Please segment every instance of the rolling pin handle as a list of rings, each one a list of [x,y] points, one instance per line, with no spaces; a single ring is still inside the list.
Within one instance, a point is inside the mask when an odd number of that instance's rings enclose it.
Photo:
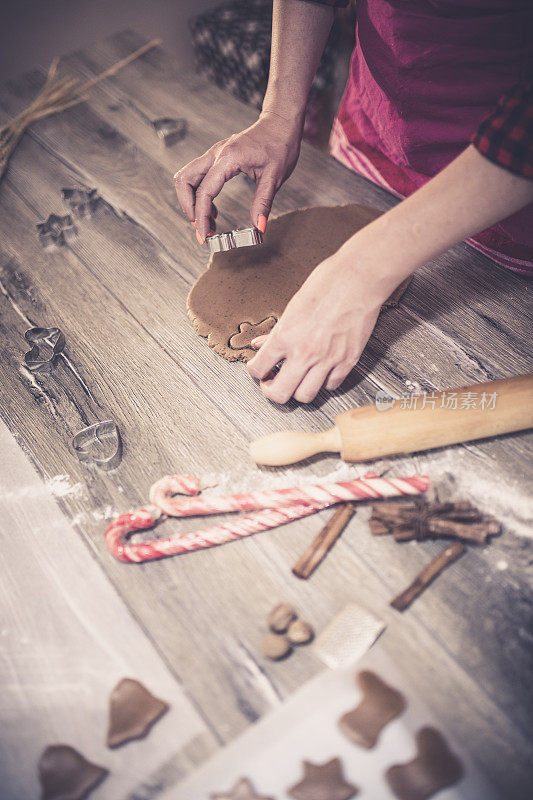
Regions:
[[[273,433],[251,443],[250,452],[252,459],[258,464],[269,466],[282,466],[298,462],[317,454],[327,452],[339,453],[341,449],[341,440],[339,431],[335,427],[322,432],[313,433],[298,431],[289,431]]]

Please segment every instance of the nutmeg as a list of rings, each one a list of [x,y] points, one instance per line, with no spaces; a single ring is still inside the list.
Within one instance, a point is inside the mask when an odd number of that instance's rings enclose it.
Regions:
[[[286,631],[290,624],[297,616],[294,608],[288,604],[282,603],[274,607],[268,616],[267,621],[270,629],[277,633],[282,633]]]
[[[286,656],[292,649],[289,642],[285,636],[271,633],[265,635],[261,641],[261,648],[264,655],[272,660],[278,660]]]
[[[314,638],[314,631],[310,624],[300,619],[295,619],[290,625],[287,632],[287,637],[290,643],[298,645],[308,643]]]

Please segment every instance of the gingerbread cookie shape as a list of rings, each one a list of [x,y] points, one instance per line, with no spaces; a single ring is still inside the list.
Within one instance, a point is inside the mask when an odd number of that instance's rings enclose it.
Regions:
[[[240,778],[232,789],[227,792],[210,794],[210,800],[273,800],[273,798],[256,794],[255,790],[251,782],[246,778]]]
[[[308,761],[303,761],[304,773],[303,779],[288,790],[288,795],[295,800],[351,800],[358,792],[358,788],[345,780],[341,762],[339,758],[334,758],[323,764],[314,764]]]
[[[235,249],[212,254],[205,270],[191,289],[187,302],[188,315],[196,331],[203,337],[207,337],[209,346],[229,361],[247,361],[256,353],[251,344],[252,338],[269,332],[284,310],[287,304],[315,267],[332,254],[353,234],[380,215],[378,210],[357,204],[349,204],[341,206],[302,208],[270,218],[262,245]],[[409,284],[409,279],[402,283],[383,307],[395,305]]]
[[[155,723],[169,708],[168,704],[151,694],[142,683],[134,679],[124,677],[114,688],[110,696],[109,707],[109,720],[107,738],[107,747],[114,748],[134,739],[138,739],[144,737]]]
[[[386,779],[395,796],[401,800],[427,800],[441,790],[454,784],[460,780],[463,774],[462,764],[448,746],[447,742],[439,731],[430,727],[426,727],[419,730],[416,736],[418,754],[411,762],[392,766],[386,771]]]
[[[48,746],[41,755],[38,765],[38,770],[41,787],[41,800],[80,800],[87,797],[89,793],[107,777],[108,770],[87,760],[83,755],[68,745],[58,744]]]
[[[383,728],[403,711],[405,707],[405,700],[402,694],[388,685],[374,672],[365,670],[357,673],[356,681],[363,694],[363,698],[357,707],[343,715],[339,720],[339,729],[354,743],[366,749],[374,747]]]

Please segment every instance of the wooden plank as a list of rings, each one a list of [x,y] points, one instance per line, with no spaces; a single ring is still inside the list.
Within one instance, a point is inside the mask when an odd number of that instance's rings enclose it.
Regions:
[[[172,162],[168,150],[160,147],[150,127],[150,119],[163,112],[164,104],[175,103],[176,96],[182,98],[182,104],[176,113],[184,113],[184,109],[191,108],[195,123],[191,135],[177,147],[182,158],[186,160],[198,153],[197,128],[201,129],[203,137],[206,130],[211,130],[213,137],[218,121],[211,113],[205,121],[197,119],[198,109],[191,100],[203,92],[215,92],[215,96],[208,93],[207,100],[214,103],[218,92],[219,101],[223,94],[213,88],[207,89],[197,76],[191,90],[187,81],[181,81],[186,87],[185,94],[175,86],[179,81],[175,68],[163,58],[157,61],[157,68],[151,71],[143,61],[134,68],[144,70],[142,77],[133,73],[124,77],[127,89],[133,87],[137,95],[143,95],[143,101],[126,100],[125,95],[115,88],[115,81],[95,91],[91,104],[98,109],[98,120],[92,124],[87,119],[78,126],[79,118],[73,111],[67,125],[70,133],[67,137],[65,128],[57,131],[57,124],[50,122],[50,134],[45,134],[46,144],[62,151],[62,158],[74,148],[74,154],[70,164],[83,164],[86,170],[89,166],[93,171],[85,178],[103,183],[105,198],[114,204],[119,193],[117,212],[126,207],[129,214],[142,224],[149,227],[151,233],[156,229],[165,237],[165,231],[172,229],[174,239],[164,240],[172,254],[172,260],[183,275],[190,274],[190,264],[195,261],[198,247],[186,247],[186,263],[178,254],[182,254],[184,241],[190,245],[191,237],[190,229],[185,227],[184,237],[175,242],[175,212],[170,206],[175,200],[158,204],[156,216],[146,217],[144,204],[131,199],[137,196],[135,185],[132,192],[126,191],[127,185],[124,180],[117,180],[115,171],[110,170],[111,161],[116,158],[117,140],[127,136],[134,138],[136,148],[124,146],[120,148],[137,159],[142,151],[150,154],[150,166],[144,169],[145,183],[139,190],[146,197],[146,186],[150,184],[153,197],[158,198],[163,184],[167,182]],[[494,377],[497,361],[492,360],[485,368],[481,367],[480,359],[490,352],[495,359],[501,353],[510,360],[505,374],[511,374],[532,368],[531,349],[522,348],[522,356],[513,339],[527,343],[528,337],[523,335],[527,325],[527,315],[515,296],[508,299],[517,310],[517,329],[509,340],[495,337],[490,325],[477,336],[477,342],[484,342],[483,356],[466,352],[465,345],[454,341],[432,324],[419,331],[420,318],[416,311],[412,312],[407,303],[402,310],[390,312],[385,316],[377,331],[379,346],[375,352],[371,349],[376,337],[361,362],[361,367],[365,370],[376,361],[379,368],[383,362],[381,352],[388,352],[398,338],[403,346],[404,332],[412,330],[415,343],[413,350],[417,371],[424,371],[418,378],[426,378],[427,385],[451,386],[455,383]],[[357,191],[362,201],[373,202],[377,198],[384,199],[388,196],[362,179],[358,178],[310,148],[304,148],[305,153],[302,159],[302,169],[307,169],[305,175],[297,170],[287,187],[287,207],[293,207],[296,200],[302,202],[300,186],[304,186],[306,191],[312,186],[315,193],[312,198],[306,198],[307,202],[332,202],[331,187],[329,196],[323,196],[324,185],[317,192],[314,182],[307,179],[310,168],[315,174],[323,172],[324,163],[330,171],[333,166],[339,174],[329,175],[329,188],[343,177],[341,202],[354,198],[349,194]],[[94,71],[100,69],[117,56],[114,37],[112,42],[95,49],[96,55],[72,57],[66,60],[69,70],[76,71],[89,61]],[[445,282],[437,281],[441,297],[448,297],[448,291],[442,291],[443,286],[459,285],[458,295],[468,296],[457,277],[445,275]],[[443,272],[449,271],[450,261],[456,270],[461,269],[464,253],[457,259],[453,252],[442,258]],[[229,199],[229,208],[234,208],[235,202],[242,204],[242,194],[246,195],[243,208],[247,206],[250,190],[241,186]],[[234,105],[235,114],[230,114],[233,126],[235,116],[250,114],[250,110],[235,100],[229,99]],[[341,409],[334,399],[328,398],[326,410],[336,414]],[[522,291],[522,280],[516,276],[510,276],[516,283],[510,287],[517,295]],[[487,271],[488,260],[484,258],[484,262],[478,270],[474,270],[476,280]],[[120,40],[122,49],[126,50],[134,45],[130,38],[116,37]],[[491,287],[491,295],[497,297],[502,308],[503,294]],[[156,161],[166,168],[162,175],[151,162]],[[472,321],[468,320],[468,342],[472,339]],[[23,81],[17,86],[16,93],[27,91]],[[102,164],[102,151],[107,149],[109,161]],[[504,271],[491,267],[497,278],[501,279]],[[427,340],[429,330],[435,343],[433,348]],[[127,175],[132,171],[130,163],[121,172]],[[391,352],[394,365],[399,373],[395,352]],[[462,249],[479,261],[479,256],[470,250]],[[109,91],[117,102],[109,104]],[[95,153],[94,142],[103,139]],[[80,149],[84,154],[83,163],[79,159]],[[385,370],[381,377],[381,384],[387,375]],[[389,373],[396,371],[386,364]],[[368,192],[373,193],[372,199],[367,199]],[[486,284],[479,286],[477,290],[487,288]],[[526,458],[531,457],[529,448],[526,453]],[[424,293],[425,282],[420,282]],[[303,164],[306,157],[310,164]],[[232,191],[233,182],[227,191]],[[87,75],[87,65],[83,72]],[[163,223],[165,230],[160,230]],[[436,282],[430,278],[432,285]],[[425,362],[419,365],[422,358]]]
[[[351,405],[372,399],[376,385],[399,393],[404,387],[403,379],[423,358],[425,375],[417,375],[428,387],[449,386],[493,377],[480,368],[477,360],[456,343],[452,342],[433,326],[420,326],[405,302],[405,308],[389,311],[383,316],[361,361],[359,370],[346,385],[359,389],[361,370],[368,378],[370,383],[363,382],[363,391],[330,396],[322,392],[318,404],[329,422],[338,413]],[[105,126],[100,117],[81,109],[73,109],[68,119],[69,133],[63,127],[58,133],[50,120],[50,134],[45,136],[46,146],[61,152],[62,160],[70,152],[70,168],[76,171],[77,165],[84,164],[84,181],[98,183],[106,199],[118,214],[136,215],[143,228],[154,224],[154,219],[143,216],[143,204],[130,200],[136,193],[120,198],[128,208],[112,206],[118,191],[125,188],[123,176],[132,170],[127,155],[125,162],[116,156],[118,133],[109,128],[96,151],[94,145]],[[156,220],[166,219],[165,226],[173,230],[174,240],[168,242],[169,263],[186,280],[191,281],[190,263],[196,258],[197,246],[190,247],[190,228],[172,210],[169,217],[168,204],[160,204]],[[142,159],[143,169],[139,165],[143,150],[134,150],[135,174],[146,176],[145,181],[137,178],[142,196],[146,198],[146,187],[151,185],[153,196],[157,198],[163,178],[151,161],[162,151],[152,146],[150,160]],[[514,438],[510,447],[512,459],[519,452],[525,465],[531,461],[532,449],[528,441]],[[27,169],[26,174],[17,178],[17,184],[28,197],[35,194],[35,181]],[[125,105],[122,129],[134,131],[139,127],[139,118]],[[495,443],[493,455],[504,465],[509,463],[507,442]],[[526,371],[530,362],[525,355],[514,367],[516,371]],[[309,425],[309,413],[297,411],[294,416]],[[519,354],[510,342],[499,342],[506,345],[505,352]],[[124,146],[122,150],[131,155],[132,145]],[[161,243],[159,234],[154,246]],[[147,118],[143,117],[143,132]],[[181,238],[175,242],[177,231]],[[484,331],[481,340],[487,339]],[[514,306],[519,308],[515,297]]]
[[[294,546],[295,550],[299,546],[298,541],[304,541],[304,537],[307,538],[304,527],[300,526],[298,529],[298,535],[291,533],[290,539],[282,532],[265,537],[261,541],[257,540],[257,546],[254,542],[249,545],[257,548],[262,557],[265,552],[270,559],[269,564],[273,564],[276,568],[281,563],[285,563],[290,556],[290,548]],[[127,180],[123,180],[121,186],[119,186],[119,182],[116,181],[114,169],[112,170],[113,164],[111,159],[102,166],[98,166],[98,159],[97,154],[92,156],[90,154],[91,152],[90,147],[87,153],[87,160],[93,159],[90,166],[91,172],[82,172],[80,176],[83,180],[90,178],[96,175],[100,178],[105,179],[105,172],[106,168],[111,177],[107,179],[109,183],[105,186],[113,184],[112,191],[116,193],[120,188],[121,194],[121,198],[126,197],[131,194],[136,198],[139,193],[142,199],[138,201],[138,204],[134,210],[137,214],[138,208],[146,215],[152,213],[152,217],[154,216],[153,212],[150,209],[148,200],[146,198],[151,194],[145,190],[145,195],[142,195],[141,181],[136,184],[139,188],[131,193],[128,192],[129,187]],[[92,248],[84,243],[87,264],[91,263],[91,267],[96,262],[99,266],[100,271],[99,278],[104,274],[104,270],[107,269],[107,274],[109,274],[109,265],[110,259],[102,256],[102,249],[105,241],[105,246],[109,246],[109,242],[112,241],[114,236],[117,236],[117,229],[111,225],[107,230],[102,240],[98,242],[98,245]],[[85,171],[86,169],[85,164],[86,160],[84,157],[86,150],[87,141],[83,138],[79,140],[73,151],[68,151],[70,136],[67,136],[68,127],[66,128],[62,139],[59,144],[59,148],[63,151],[60,156],[64,162],[65,160],[65,156],[64,151],[70,152],[71,154],[67,160],[71,166],[74,164],[82,164]],[[406,550],[405,557],[402,552],[402,563],[395,563],[398,556],[395,549],[394,552],[389,553],[387,568],[388,570],[388,574],[387,578],[392,586],[392,584],[396,580],[402,579],[402,572],[413,567],[413,554],[411,553],[409,558]],[[403,362],[403,367],[398,367],[394,363],[386,364],[387,368],[382,371],[380,379],[382,379],[395,382],[396,385],[401,385],[402,376],[406,376],[405,369],[405,362]],[[134,168],[142,173],[145,168],[146,157],[140,154],[138,150],[126,141],[124,147],[129,153],[133,153],[138,160],[139,161],[134,161]],[[368,572],[368,562],[372,562],[367,557],[367,561],[359,564],[356,569],[357,560],[353,553],[351,558],[347,563],[353,566],[354,572],[350,574],[360,574],[360,577]],[[290,682],[294,677],[294,683],[303,678],[303,669],[299,668],[297,671],[294,667],[292,678],[286,676],[287,674],[289,665],[285,665],[285,668],[283,672],[283,682],[285,686],[290,686]],[[169,324],[168,317],[165,317],[161,322],[158,342],[165,336],[172,339],[172,325]],[[438,608],[431,608],[427,616],[422,618],[430,625],[431,629],[435,627],[435,623],[437,618],[445,616],[441,610],[440,615]],[[479,588],[481,584],[485,571],[484,565],[483,567],[482,563],[476,571],[475,580],[471,581]],[[178,349],[184,350],[188,353],[189,352],[187,339],[181,340],[182,331],[180,327],[179,334],[174,341],[179,345]],[[314,606],[318,605],[315,599],[323,594],[327,595],[329,590],[330,592],[332,587],[321,583],[319,593],[318,591],[313,602]],[[256,412],[254,405],[250,405],[248,412],[248,419],[252,421],[246,423],[250,425],[250,431],[253,427],[252,423]],[[450,352],[449,344],[445,344],[443,359],[445,360],[456,357],[453,351]],[[287,416],[280,411],[278,416],[272,414],[272,418],[279,419],[285,426],[287,423]],[[160,280],[160,274],[166,275],[165,269],[161,267],[161,263],[164,259],[158,259],[158,280]],[[80,129],[87,124],[87,119],[82,113],[78,120]],[[344,173],[349,174],[336,165],[330,166],[329,161],[326,169],[334,168],[339,174]],[[107,131],[106,136],[101,135],[102,142],[100,143],[100,147],[104,146],[104,144],[106,137],[112,141],[114,140],[114,137],[109,135],[109,131]],[[387,595],[386,589],[381,585],[378,595],[384,599]],[[438,345],[442,346],[441,344],[442,338],[435,334],[437,338],[435,338],[435,349],[438,353]],[[125,247],[123,257],[131,258],[131,247]],[[89,114],[88,123],[89,135],[90,135],[94,117]],[[442,631],[442,638],[445,639],[448,632],[448,628],[451,627],[448,623]],[[450,603],[446,603],[446,609],[453,608],[455,599],[452,595]],[[331,179],[331,175],[327,175],[323,182],[324,189],[326,189],[328,183]],[[250,632],[253,628],[253,624],[247,619],[248,636],[250,636]],[[119,242],[122,242],[123,239],[128,240],[128,233],[124,234],[119,234]],[[293,424],[296,414],[291,411],[290,414],[290,422],[291,426],[295,426]],[[155,175],[154,180],[159,180],[157,170],[151,174],[150,170],[153,168],[151,167],[146,171],[150,174]],[[133,308],[132,299],[132,294],[131,290],[129,294],[130,299],[128,306],[129,310]],[[175,270],[175,253],[172,251],[172,261],[171,268]],[[151,249],[144,251],[144,252],[149,254],[151,261],[153,254],[153,244]],[[50,141],[51,143],[55,128],[51,125],[50,130]],[[172,248],[165,246],[164,251],[165,258]],[[151,225],[153,221],[146,216],[142,218],[144,221],[148,220],[147,225]],[[361,393],[354,393],[350,396],[353,398],[361,398]],[[440,602],[440,596],[434,595],[435,606],[438,606],[437,597]],[[280,589],[279,577],[273,585],[278,587],[278,592]],[[239,380],[235,384],[235,391],[239,393]],[[478,713],[483,704],[478,697]],[[460,608],[455,611],[459,616],[464,610],[464,608]],[[507,704],[505,700],[498,696],[498,700],[502,702],[505,707]],[[458,370],[462,373],[465,368],[463,362]],[[198,351],[203,344],[199,339],[197,342]],[[265,411],[265,415],[263,419],[264,423],[268,422],[268,417]],[[411,652],[413,663],[416,663],[416,656]],[[417,561],[423,559],[423,555],[418,553]],[[375,577],[378,584],[382,581],[382,577],[380,575],[379,578]],[[502,594],[505,594],[505,583],[502,583]],[[154,234],[149,230],[148,233],[149,238],[152,237],[152,242]],[[156,326],[152,323],[149,330],[156,330]],[[231,405],[235,404],[235,398],[231,395]],[[309,187],[311,183],[306,175],[306,183]],[[494,682],[494,687],[500,688],[496,679]],[[47,140],[43,142],[46,146],[50,147],[50,143]],[[218,387],[227,385],[223,382],[216,385]],[[336,593],[338,590],[337,579],[335,579]],[[44,123],[39,124],[39,130],[43,128]],[[415,348],[416,342],[415,340],[413,347],[413,352],[416,352]],[[250,707],[245,711],[249,716],[250,712]],[[491,685],[491,681],[489,679],[488,684],[485,680],[485,685]],[[27,290],[31,287],[31,282],[28,282]],[[158,240],[161,239],[159,233],[155,238]],[[30,197],[30,193],[25,191],[23,193]],[[349,176],[350,181],[354,180],[354,176]],[[165,221],[166,229],[168,232],[168,223]],[[327,607],[331,613],[331,604],[327,606]],[[362,181],[360,185],[369,185]],[[124,288],[122,283],[121,288],[121,295]],[[338,194],[339,190],[337,186],[335,190]],[[235,422],[235,416],[232,420],[233,425]],[[250,670],[251,668],[247,661],[247,666]],[[212,124],[219,124],[216,120]],[[118,160],[117,159],[117,164],[123,163]],[[377,192],[379,195],[379,190],[372,190]],[[283,534],[283,542],[280,540]],[[252,705],[251,713],[254,713]],[[144,81],[141,81],[142,85],[144,86]],[[131,158],[130,160],[130,171],[131,169]],[[126,177],[128,177],[128,172],[126,171]],[[155,220],[154,225],[157,224],[157,220]],[[190,249],[188,243],[186,248]],[[104,248],[103,252],[105,255],[106,251]],[[505,687],[504,692],[507,691],[507,687]],[[150,313],[145,309],[146,314]],[[169,279],[165,277],[165,282]],[[310,670],[314,669],[311,665]],[[204,111],[204,116],[206,116],[206,112]],[[19,185],[17,180],[17,189]],[[351,184],[352,188],[354,185],[352,182]],[[226,369],[227,365],[222,367]],[[454,623],[456,620],[454,617],[453,619]],[[253,632],[251,637],[253,641]],[[509,708],[511,707],[511,703],[509,703]],[[457,349],[462,352],[461,348]],[[471,367],[473,368],[478,369],[478,367]],[[258,430],[259,426],[257,426],[256,431]],[[317,182],[321,182],[319,178]],[[189,232],[187,236],[191,236]],[[137,240],[137,236],[133,237]],[[236,375],[233,371],[232,375]],[[201,389],[205,389],[203,385]],[[203,618],[205,623],[205,615]],[[456,646],[454,643],[454,651]],[[322,167],[322,162],[319,166]],[[161,304],[161,299],[158,300]],[[253,408],[253,413],[250,412]],[[429,641],[432,641],[431,636]],[[468,733],[465,737],[468,738]],[[168,85],[166,90],[168,92]],[[220,395],[220,389],[218,389],[219,393]],[[154,567],[157,565],[150,565]],[[436,611],[437,616],[434,615]],[[137,292],[137,298],[139,293]],[[122,303],[122,297],[120,299]],[[208,554],[202,554],[203,556]]]
[[[166,54],[157,51],[147,55],[145,59],[103,84],[91,99],[91,104],[105,120],[133,140],[170,170],[195,157],[218,139],[228,136],[252,123],[256,118],[256,112],[210,84],[199,74],[182,71]],[[479,354],[482,364],[490,365],[489,354],[500,368],[507,363],[516,373],[525,367],[520,361],[513,362],[515,351],[525,356],[531,369],[532,351],[528,335],[527,299],[531,296],[531,287],[526,279],[497,267],[487,258],[465,245],[459,245],[436,262],[420,272],[424,279],[415,283],[421,293],[409,296],[409,307],[421,314],[425,321],[431,320],[443,339],[447,336],[479,349],[479,325],[483,327],[483,348]],[[279,210],[289,210],[300,205],[344,203],[354,199],[384,209],[397,202],[390,194],[347,170],[332,159],[304,143],[300,162],[294,174],[278,195]],[[110,38],[86,51],[70,56],[65,62],[70,71],[90,77],[143,42],[133,32],[124,32]],[[157,146],[146,122],[162,113],[177,114],[191,120],[191,136],[170,151]],[[137,112],[137,125],[128,117],[127,124],[122,113],[125,109],[113,107],[112,112],[104,99],[106,95],[127,106],[133,112]],[[224,115],[206,113],[205,106],[219,108],[222,104],[227,111]],[[250,191],[241,186],[238,191],[245,194],[244,209],[249,205]],[[516,314],[504,314],[507,296]],[[198,98],[204,99],[204,108],[198,102]],[[236,201],[232,194],[229,207]],[[224,213],[225,201],[220,210]]]
[[[172,675],[95,560],[88,555],[87,547],[65,519],[53,497],[79,493],[83,484],[72,484],[61,474],[45,483],[39,478],[4,424],[0,421],[0,450],[4,467],[0,480],[0,513],[2,520],[0,559],[3,577],[0,587],[3,615],[0,657],[0,709],[4,732],[0,762],[0,780],[2,800],[14,800],[39,796],[36,764],[45,746],[58,742],[69,743],[89,758],[109,768],[111,774],[93,797],[124,797],[151,772],[160,773],[162,763],[186,761],[191,742],[211,753],[216,743],[176,679]],[[117,682],[125,676],[137,678],[170,704],[170,709],[145,740],[111,751],[105,745],[109,694]]]
[[[164,227],[161,238],[175,254],[181,251],[183,240],[176,242],[171,228],[176,207],[169,181],[171,172],[217,140],[253,122],[256,112],[209,84],[200,76],[183,72],[162,52],[154,51],[94,91],[91,103],[106,124],[91,132],[92,149],[84,142],[85,164],[90,165],[94,155],[101,160],[100,141],[97,153],[93,142],[100,139],[113,141],[115,157],[129,156],[129,167],[122,172],[129,180],[110,179],[114,187],[109,197],[111,204],[120,192],[119,208],[125,208],[154,233]],[[467,247],[459,245],[437,261],[438,269],[434,265],[421,271],[415,308],[409,293],[410,324],[418,324],[419,318],[434,319],[442,342],[459,337],[459,348],[474,347],[476,352],[467,354],[472,374],[492,378],[507,365],[509,375],[531,368],[532,354],[527,335],[528,317],[523,295],[530,290],[524,278],[498,268],[489,260]],[[389,195],[305,144],[300,163],[291,179],[278,195],[280,211],[300,205],[345,202],[355,199],[386,209],[395,201]],[[127,33],[115,36],[85,53],[65,59],[70,71],[91,75],[140,44],[137,34]],[[170,151],[160,146],[151,129],[150,120],[164,113],[186,116],[191,124],[190,136]],[[237,179],[227,186],[221,206],[222,220],[233,225],[247,213],[251,190]],[[75,109],[55,120],[42,121],[38,127],[48,144],[69,153]],[[25,79],[12,86],[14,97],[2,101],[13,111],[35,91],[39,78],[34,74],[29,82]],[[165,169],[159,171],[144,162],[145,185],[138,188],[133,161],[141,149]],[[147,216],[146,204],[135,201],[138,191],[146,197],[146,185],[158,204],[152,203],[151,218]],[[502,313],[507,303],[517,310],[510,327]],[[222,103],[227,111],[223,116],[205,112]],[[188,248],[188,261],[196,264],[197,247]],[[164,202],[159,198],[163,185],[168,187]],[[135,141],[135,148],[125,146],[125,138]]]
[[[235,709],[232,724],[244,724],[239,704],[249,709],[247,714],[259,714],[277,694],[263,675],[258,675],[259,692],[248,674],[242,687],[233,674],[233,661],[225,662],[227,627],[220,618],[224,588],[218,584],[218,551],[210,551],[200,560],[182,559],[133,569],[112,560],[105,550],[102,538],[104,517],[146,501],[147,488],[153,480],[168,471],[223,472],[231,462],[244,460],[243,442],[224,420],[207,408],[195,388],[153,342],[87,274],[81,284],[79,266],[71,251],[63,250],[51,255],[42,251],[35,238],[23,236],[35,219],[6,185],[2,191],[2,213],[18,245],[19,263],[11,251],[2,250],[1,272],[8,294],[31,284],[31,291],[16,297],[20,307],[32,320],[45,324],[60,321],[68,342],[68,353],[92,396],[94,406],[116,419],[123,434],[125,457],[118,473],[98,474],[82,468],[68,449],[69,433],[85,424],[89,403],[80,409],[83,398],[67,370],[59,370],[38,389],[46,404],[34,404],[17,366],[23,351],[21,334],[25,326],[2,295],[4,310],[2,321],[5,349],[2,361],[2,409],[9,409],[8,422],[37,460],[42,474],[64,473],[87,487],[82,498],[64,498],[63,504],[103,560],[111,578],[132,600],[131,608],[165,656],[165,660],[188,685],[192,693],[202,695],[204,704],[213,706],[213,725],[223,731],[228,723],[228,709],[220,709],[217,700],[225,681],[221,674],[218,687],[210,676],[220,668],[226,673],[228,706]],[[219,618],[207,649],[204,671],[197,670],[196,654],[201,648],[194,640],[205,642],[204,630],[212,615]],[[254,583],[253,555],[242,578],[243,590]],[[236,572],[241,556],[229,547],[226,553]],[[196,605],[196,592],[206,596],[201,606],[190,612],[188,605]],[[87,318],[98,334],[87,339]],[[61,273],[62,293],[56,291],[54,277]],[[23,264],[32,264],[32,280]],[[188,587],[184,597],[175,587]]]
[[[73,248],[79,248],[86,261],[92,265],[93,271],[99,265],[99,276],[103,281],[109,272],[109,266],[112,262],[116,269],[114,273],[114,282],[124,284],[127,275],[120,276],[125,264],[129,265],[130,275],[137,274],[143,260],[147,260],[153,268],[157,265],[157,274],[161,273],[161,265],[157,263],[156,254],[150,252],[148,259],[146,249],[140,246],[137,232],[135,248],[127,247],[128,235],[121,233],[121,226],[132,225],[126,220],[120,220],[115,214],[105,212],[105,225],[100,214],[95,220],[95,224],[86,229],[84,225],[80,233],[81,244],[77,239]],[[289,567],[292,558],[291,551],[296,554],[298,546],[292,532],[289,540],[281,532],[268,537],[268,542],[258,541],[257,549],[266,554],[266,562],[278,566],[281,558]],[[402,564],[394,565],[394,561],[397,556],[396,552],[390,554],[389,577],[389,584],[401,579],[402,571],[413,568],[412,559],[407,552],[402,553]],[[40,160],[38,152],[26,152],[21,151],[20,156],[28,159],[34,165],[35,189],[34,198],[40,197],[41,191],[40,187],[41,183],[39,162]],[[255,661],[256,643],[254,641],[253,620],[247,619],[246,624],[242,621],[242,634],[245,628],[252,641],[244,645],[244,651],[252,663]],[[295,684],[302,680],[306,671],[301,664],[290,678],[283,674],[283,681],[289,690],[293,680]],[[428,617],[433,628],[435,627],[435,619],[439,617],[438,605],[440,601],[440,597],[439,600],[434,599],[430,606]],[[241,645],[237,645],[235,649],[229,648],[229,659],[240,659],[242,664],[243,651]],[[316,598],[325,595],[332,585],[331,578],[322,585],[313,602],[317,602]],[[333,582],[337,586],[347,580],[347,576],[338,575]],[[381,587],[380,592],[383,603],[386,604],[387,591],[386,587]],[[178,327],[181,336],[186,330],[191,335],[191,330],[188,325]],[[350,566],[350,571],[354,568],[353,553],[349,551],[350,555],[347,562]],[[364,564],[364,571],[368,571],[368,564],[375,560],[374,556]],[[310,535],[302,528],[301,542]],[[202,343],[196,337],[192,340],[199,348]],[[456,613],[463,614],[465,609],[458,609]],[[481,698],[483,709],[486,702],[485,698]],[[356,546],[359,551],[362,549],[359,541]],[[220,359],[216,359],[216,363],[225,364]],[[418,554],[420,560],[424,558],[423,554]],[[448,635],[449,631],[447,630],[441,634]],[[136,256],[134,251],[139,251],[140,255]],[[363,565],[359,565],[359,570],[363,569]],[[453,609],[453,600],[449,605]],[[251,713],[249,707],[245,713]],[[233,364],[224,366],[232,368]],[[310,669],[317,669],[315,665]],[[141,320],[144,326],[146,321]],[[51,176],[55,174],[52,169]],[[502,697],[497,697],[500,702]],[[105,231],[105,237],[101,232]],[[102,253],[106,255],[102,258]],[[262,563],[261,568],[265,568]],[[376,575],[376,580],[380,579]],[[122,256],[119,255],[122,250]],[[363,551],[367,548],[363,547]]]

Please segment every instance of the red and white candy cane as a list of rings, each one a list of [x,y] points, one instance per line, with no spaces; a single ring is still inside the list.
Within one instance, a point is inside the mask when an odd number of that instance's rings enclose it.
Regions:
[[[230,495],[197,497],[200,480],[191,476],[165,476],[154,484],[150,491],[151,505],[123,515],[111,522],[105,533],[106,544],[113,555],[120,560],[138,563],[222,544],[264,530],[273,528],[340,502],[415,494],[425,491],[430,483],[427,476],[400,478],[365,477],[345,482],[331,483]],[[232,519],[225,523],[142,543],[131,543],[126,540],[130,533],[153,527],[162,516],[183,517],[251,510],[256,512],[246,516]]]

